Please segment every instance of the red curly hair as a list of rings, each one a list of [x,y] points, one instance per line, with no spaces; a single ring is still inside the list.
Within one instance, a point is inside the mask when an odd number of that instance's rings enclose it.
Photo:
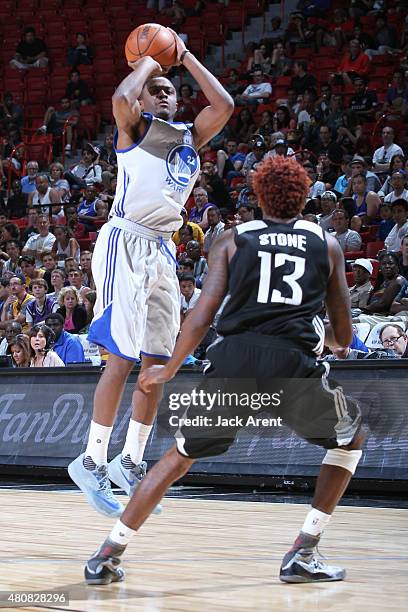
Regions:
[[[303,209],[310,184],[310,180],[304,168],[298,163],[294,157],[287,158],[279,155],[273,157],[269,157],[259,165],[253,178],[253,189],[259,200],[260,205],[265,215],[282,219],[289,219],[298,215]]]

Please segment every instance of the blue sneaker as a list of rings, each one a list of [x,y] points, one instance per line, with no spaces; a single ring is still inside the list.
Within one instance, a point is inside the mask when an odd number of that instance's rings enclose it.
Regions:
[[[84,493],[88,502],[95,510],[104,515],[110,517],[120,517],[124,509],[124,507],[115,497],[112,491],[108,476],[107,465],[100,465],[92,470],[86,469],[83,462],[86,453],[83,453],[68,465],[68,472],[71,478],[75,483]]]
[[[132,462],[128,454],[123,461],[120,453],[108,465],[108,470],[109,478],[131,498],[139,483],[142,481],[146,474],[147,465],[144,460],[140,464],[136,465]],[[157,504],[151,514],[159,514],[162,512],[162,508],[161,504]]]

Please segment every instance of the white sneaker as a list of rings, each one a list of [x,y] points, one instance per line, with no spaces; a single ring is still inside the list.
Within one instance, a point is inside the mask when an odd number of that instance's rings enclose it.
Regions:
[[[129,469],[125,468],[122,463],[122,457],[119,453],[108,465],[108,473],[110,480],[123,490],[130,498],[146,474],[147,463],[143,460],[140,464],[136,465]],[[157,504],[151,514],[159,514],[162,512],[162,508],[161,504]]]

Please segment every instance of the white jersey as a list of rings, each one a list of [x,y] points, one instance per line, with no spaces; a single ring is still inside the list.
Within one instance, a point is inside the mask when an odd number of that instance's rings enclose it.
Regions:
[[[194,145],[191,131],[185,123],[172,123],[155,117],[145,112],[143,116],[148,122],[146,132],[137,143],[126,149],[117,149],[118,177],[116,193],[110,216],[122,217],[157,231],[176,231],[182,224],[181,212],[192,190],[198,176],[200,165],[199,157]],[[117,136],[115,136],[115,147],[117,142]]]

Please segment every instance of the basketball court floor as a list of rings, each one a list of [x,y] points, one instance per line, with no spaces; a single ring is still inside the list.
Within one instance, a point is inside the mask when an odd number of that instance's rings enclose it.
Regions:
[[[87,587],[83,580],[83,564],[108,534],[114,521],[97,514],[86,503],[81,493],[68,488],[47,487],[43,488],[8,485],[0,490],[2,517],[2,537],[0,590],[62,592],[69,594],[69,606],[57,601],[19,608],[23,610],[69,610],[73,612],[126,612],[131,611],[162,612],[297,611],[404,611],[408,609],[408,506],[407,502],[383,503],[377,500],[366,506],[364,500],[345,500],[345,504],[338,508],[322,540],[320,551],[330,563],[344,565],[348,573],[346,581],[311,585],[285,585],[278,580],[280,561],[291,544],[303,520],[307,506],[296,497],[269,495],[260,498],[268,501],[248,501],[259,498],[250,494],[210,495],[203,493],[188,495],[188,488],[179,489],[164,500],[164,512],[159,516],[152,516],[130,544],[124,558],[125,582],[103,587]],[[4,600],[0,608],[13,609]]]

